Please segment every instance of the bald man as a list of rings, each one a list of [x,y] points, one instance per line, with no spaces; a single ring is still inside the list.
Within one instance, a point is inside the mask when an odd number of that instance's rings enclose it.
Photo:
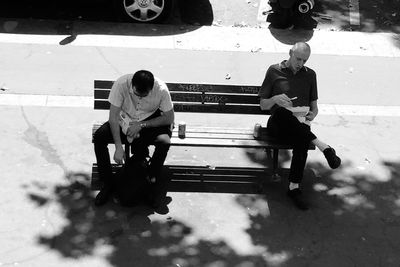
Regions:
[[[270,110],[271,116],[269,117],[267,126],[269,134],[293,145],[293,154],[290,169],[288,195],[299,209],[308,210],[308,205],[303,198],[300,186],[303,178],[303,174],[306,162],[308,150],[310,143],[314,144],[324,155],[329,165],[333,169],[337,168],[341,165],[341,160],[336,154],[334,149],[316,137],[312,132],[310,126],[310,122],[318,115],[318,107],[317,103],[318,95],[317,88],[316,73],[305,65],[310,56],[311,52],[310,46],[306,43],[302,42],[298,42],[289,50],[289,59],[285,60],[278,64],[271,65],[268,69],[266,75],[259,92],[260,102],[260,106],[262,110]],[[309,109],[308,113],[303,117],[295,116],[293,107],[305,107]]]

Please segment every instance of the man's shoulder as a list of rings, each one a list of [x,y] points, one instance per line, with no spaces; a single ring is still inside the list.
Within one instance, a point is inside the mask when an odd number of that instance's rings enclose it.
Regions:
[[[154,85],[155,89],[159,90],[160,91],[166,91],[164,90],[168,91],[168,89],[167,85],[164,81],[157,77],[154,77]]]
[[[284,67],[282,62],[280,63],[276,63],[269,66],[267,72],[268,73],[273,75],[281,72]]]
[[[125,81],[129,81],[133,79],[132,78],[134,74],[130,73],[131,74],[125,74],[121,76],[116,80],[119,81],[123,81],[121,82]]]
[[[134,74],[126,74],[121,76],[115,81],[115,85],[117,85],[119,87],[128,87],[126,86],[130,85],[133,75]]]
[[[315,76],[316,74],[316,73],[312,68],[304,66],[304,68],[305,72],[309,75]]]
[[[273,70],[280,70],[282,68],[282,64],[284,63],[281,62],[279,63],[277,63],[270,65],[268,69]]]

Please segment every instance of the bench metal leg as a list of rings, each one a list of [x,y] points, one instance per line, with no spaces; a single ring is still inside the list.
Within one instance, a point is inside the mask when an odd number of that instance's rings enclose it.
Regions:
[[[281,181],[281,178],[279,174],[278,173],[278,169],[279,153],[279,149],[273,149],[273,157],[272,176],[272,180],[275,182]]]
[[[128,160],[130,156],[130,145],[131,144],[127,143],[125,145],[125,152],[126,160]]]

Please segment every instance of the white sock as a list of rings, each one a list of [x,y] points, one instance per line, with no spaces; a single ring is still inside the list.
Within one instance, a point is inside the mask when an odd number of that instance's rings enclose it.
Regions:
[[[330,146],[328,145],[327,144],[323,142],[318,139],[314,139],[313,141],[312,139],[312,143],[322,152],[327,148]]]
[[[289,190],[293,190],[299,188],[299,183],[294,183],[290,182],[289,186]]]

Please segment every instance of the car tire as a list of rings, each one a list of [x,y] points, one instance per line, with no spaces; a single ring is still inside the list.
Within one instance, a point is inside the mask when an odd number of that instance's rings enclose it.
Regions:
[[[159,23],[165,20],[171,12],[172,6],[172,0],[112,0],[113,2],[116,13],[120,21],[126,22],[147,23]]]

